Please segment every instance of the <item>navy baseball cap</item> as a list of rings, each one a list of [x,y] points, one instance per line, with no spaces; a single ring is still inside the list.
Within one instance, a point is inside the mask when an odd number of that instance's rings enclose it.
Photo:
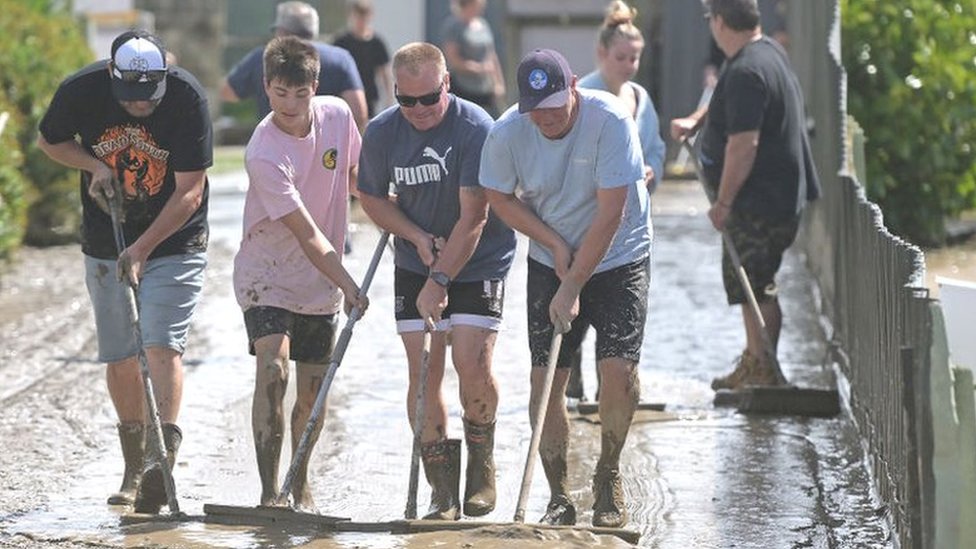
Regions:
[[[165,50],[158,38],[143,30],[132,30],[119,35],[113,42],[111,49],[111,87],[114,97],[121,101],[154,101],[162,98],[166,90],[166,81],[167,67]]]
[[[563,107],[568,101],[573,74],[565,57],[557,51],[550,49],[537,49],[523,57],[518,67],[517,78],[519,93],[518,111],[524,113],[537,109]]]

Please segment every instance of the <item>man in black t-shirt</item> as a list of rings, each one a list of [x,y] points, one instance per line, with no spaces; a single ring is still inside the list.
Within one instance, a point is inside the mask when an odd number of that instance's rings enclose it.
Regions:
[[[708,215],[715,229],[728,233],[748,274],[774,349],[780,333],[782,314],[776,295],[775,277],[784,253],[796,236],[800,215],[807,202],[820,196],[819,183],[805,130],[804,102],[800,85],[780,44],[761,33],[757,0],[706,0],[710,30],[727,59],[709,105],[689,116],[672,120],[671,133],[676,140],[686,139],[704,123],[701,156],[706,185],[714,199]],[[731,374],[712,380],[713,389],[736,389],[748,385],[775,385],[782,382],[777,368],[764,357],[761,327],[748,308],[742,307],[747,344]],[[726,252],[723,256],[723,278],[729,305],[746,304],[746,297]]]
[[[144,395],[138,359],[140,343],[144,348],[154,386],[170,466],[173,462],[183,434],[176,425],[182,394],[182,360],[190,319],[200,294],[206,262],[208,190],[206,170],[212,163],[212,131],[205,92],[189,72],[167,65],[165,50],[156,37],[143,31],[127,31],[113,41],[110,58],[85,67],[62,82],[40,124],[39,146],[50,158],[62,164],[81,170],[82,241],[87,283],[96,321],[99,360],[107,363],[107,386],[119,419],[118,429],[126,467],[120,491],[108,499],[111,504],[134,504],[136,512],[157,513],[167,500],[161,472],[157,466],[143,473],[146,424]],[[125,250],[118,254],[108,200],[121,206]],[[138,297],[141,342],[133,328],[127,285],[134,287]]]
[[[348,0],[347,5],[347,30],[335,40],[334,45],[349,51],[356,63],[364,88],[369,118],[375,117],[377,112],[393,101],[393,84],[389,53],[386,45],[380,36],[376,34],[372,26],[373,8],[371,0]],[[384,103],[380,103],[381,91]]]

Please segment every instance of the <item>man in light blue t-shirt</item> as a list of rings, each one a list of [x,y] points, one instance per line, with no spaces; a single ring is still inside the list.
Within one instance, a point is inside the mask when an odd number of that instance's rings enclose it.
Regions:
[[[492,455],[498,394],[491,368],[493,350],[502,315],[504,281],[514,257],[515,233],[489,212],[484,190],[477,184],[481,148],[492,122],[483,108],[449,93],[451,83],[442,51],[429,43],[410,43],[397,50],[392,60],[397,104],[372,119],[364,135],[358,181],[362,206],[373,222],[395,235],[395,316],[410,368],[408,407],[413,425],[414,397],[417,393],[425,326],[433,324],[424,425],[421,430],[421,451],[425,472],[432,489],[430,512],[424,518],[457,520],[462,509],[458,500],[459,441],[447,439],[447,413],[439,386],[444,373],[447,329],[451,329],[453,364],[458,375],[468,456],[463,511],[468,516],[484,516],[495,507],[495,469]],[[396,201],[388,199],[392,189]]]
[[[496,121],[483,146],[479,178],[493,210],[507,224],[530,237],[527,296],[529,341],[532,360],[530,414],[539,406],[553,329],[565,333],[543,428],[540,455],[552,493],[542,523],[575,524],[576,510],[568,495],[567,478],[568,419],[564,397],[571,358],[589,325],[597,332],[597,359],[602,378],[600,404],[602,446],[593,481],[595,526],[619,527],[627,521],[618,462],[640,394],[636,367],[640,356],[646,313],[651,236],[641,147],[634,121],[609,93],[577,88],[577,81],[564,57],[554,50],[537,50],[523,57],[518,69],[519,103]]]

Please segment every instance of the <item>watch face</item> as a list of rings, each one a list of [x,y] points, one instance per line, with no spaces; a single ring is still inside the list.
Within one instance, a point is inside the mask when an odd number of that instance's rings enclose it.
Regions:
[[[435,271],[430,273],[429,278],[439,285],[443,286],[445,288],[449,286],[451,282],[450,278],[446,274],[442,272]]]

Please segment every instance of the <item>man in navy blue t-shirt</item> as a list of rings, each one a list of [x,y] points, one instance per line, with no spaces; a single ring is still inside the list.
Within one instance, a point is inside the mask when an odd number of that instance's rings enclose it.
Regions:
[[[504,282],[515,253],[515,233],[489,212],[487,200],[478,180],[481,150],[492,120],[481,107],[450,94],[450,80],[442,51],[428,43],[410,43],[396,52],[393,59],[396,105],[385,110],[370,122],[364,135],[358,182],[362,207],[374,222],[395,235],[395,317],[409,363],[408,407],[412,425],[425,330],[433,329],[424,420],[421,432],[423,466],[432,489],[430,513],[424,518],[456,520],[461,512],[458,495],[459,441],[447,439],[447,415],[440,388],[444,370],[447,330],[451,330],[453,364],[458,374],[468,455],[463,513],[479,517],[495,509],[493,444],[498,392],[491,370],[491,360],[502,313]]]
[[[306,2],[290,1],[278,4],[276,21],[272,28],[276,36],[295,36],[312,42],[318,50],[320,59],[319,82],[316,95],[335,95],[341,97],[349,104],[358,127],[362,130],[368,120],[366,98],[356,64],[349,52],[339,47],[316,41],[319,31],[319,17],[317,11]],[[251,51],[234,66],[221,86],[220,96],[222,101],[235,102],[252,97],[256,98],[258,118],[262,119],[271,111],[270,104],[265,92],[263,65],[264,46],[259,46]]]

